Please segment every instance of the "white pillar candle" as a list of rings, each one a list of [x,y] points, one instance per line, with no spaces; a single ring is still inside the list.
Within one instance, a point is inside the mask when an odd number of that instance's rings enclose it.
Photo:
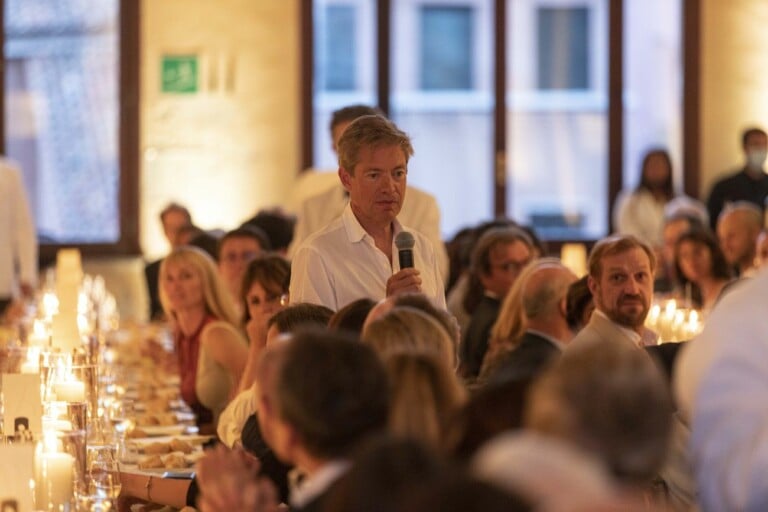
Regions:
[[[72,430],[72,424],[70,421],[61,419],[55,419],[43,417],[42,422],[44,431],[63,431],[67,432]]]
[[[54,385],[54,391],[58,400],[68,402],[85,402],[85,386],[83,382],[75,380],[73,381],[63,381],[59,382]]]
[[[33,323],[33,328],[28,338],[28,345],[31,347],[45,347],[48,343],[49,336],[46,329],[45,324],[41,320],[37,319]]]
[[[66,510],[73,497],[74,467],[74,457],[66,453],[37,453],[35,463],[35,486],[36,508],[47,510],[51,504],[54,510],[58,510],[62,506]]]
[[[40,373],[39,363],[31,361],[26,361],[21,364],[20,371],[23,374],[36,374]]]

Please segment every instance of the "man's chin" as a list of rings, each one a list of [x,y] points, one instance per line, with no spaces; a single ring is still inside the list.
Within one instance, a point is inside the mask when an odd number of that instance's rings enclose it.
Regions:
[[[639,309],[636,311],[615,311],[608,315],[611,320],[624,327],[635,330],[644,325],[648,311],[643,309]]]

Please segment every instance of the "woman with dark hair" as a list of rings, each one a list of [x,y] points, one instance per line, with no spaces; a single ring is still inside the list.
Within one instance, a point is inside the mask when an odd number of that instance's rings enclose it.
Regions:
[[[664,207],[674,196],[671,158],[666,150],[658,148],[648,151],[645,155],[642,162],[640,181],[635,189],[630,192],[622,192],[617,199],[613,210],[614,230],[620,234],[629,234],[634,235],[655,248],[660,246],[664,217]]]
[[[678,239],[675,246],[675,267],[683,288],[692,287],[691,293],[686,295],[691,297],[704,311],[708,311],[713,307],[724,288],[731,279],[729,267],[715,237],[704,229],[692,229],[682,234]]]
[[[249,389],[252,384],[256,365],[260,354],[266,342],[269,320],[288,305],[288,288],[290,280],[290,263],[280,255],[274,254],[266,254],[251,261],[247,268],[243,277],[241,301],[244,314],[244,327],[249,339],[250,344],[248,358],[243,376],[240,382],[239,391]]]

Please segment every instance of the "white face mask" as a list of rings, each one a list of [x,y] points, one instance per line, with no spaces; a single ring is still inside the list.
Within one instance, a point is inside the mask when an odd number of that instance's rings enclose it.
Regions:
[[[761,149],[750,149],[747,153],[747,164],[749,168],[757,170],[761,170],[768,154],[767,150]]]

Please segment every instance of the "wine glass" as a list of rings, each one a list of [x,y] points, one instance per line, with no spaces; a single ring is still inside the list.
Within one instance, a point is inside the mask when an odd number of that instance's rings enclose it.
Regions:
[[[115,445],[105,445],[88,447],[89,494],[94,503],[99,503],[99,510],[104,510],[108,509],[119,495],[121,490],[120,467],[116,455]]]

